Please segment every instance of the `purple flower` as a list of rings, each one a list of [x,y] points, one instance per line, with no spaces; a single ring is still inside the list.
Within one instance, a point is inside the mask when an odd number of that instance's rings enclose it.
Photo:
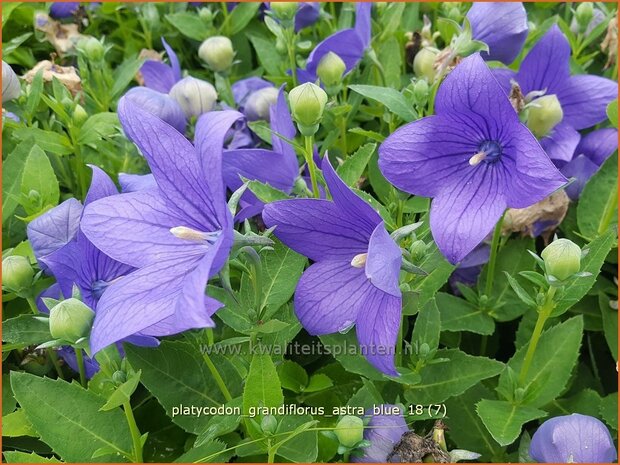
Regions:
[[[276,226],[274,233],[282,242],[315,262],[303,274],[296,288],[294,300],[295,311],[304,328],[313,336],[345,331],[355,325],[358,340],[371,364],[384,373],[397,376],[394,361],[394,348],[400,323],[401,307],[401,292],[399,288],[399,272],[402,258],[400,249],[390,237],[379,214],[345,185],[336,174],[326,156],[322,164],[323,173],[333,201],[317,199],[297,199],[278,201],[265,206],[262,218],[268,227]]]
[[[295,31],[297,32],[306,27],[313,25],[319,19],[320,15],[320,2],[300,2],[298,11],[295,16]]]
[[[529,451],[531,458],[540,463],[612,463],[617,459],[617,453],[612,438],[606,426],[599,420],[590,416],[578,414],[554,417],[544,422],[533,435]]]
[[[484,52],[480,55],[486,60],[496,60],[508,64],[512,63],[519,54],[524,44],[528,34],[527,14],[522,3],[518,2],[474,2],[466,16],[471,25],[473,39],[485,42],[489,48],[489,52]]]
[[[575,151],[572,160],[560,167],[562,173],[568,178],[575,177],[575,181],[566,188],[566,192],[572,200],[578,199],[586,183],[598,170],[604,161],[612,155],[618,149],[618,133],[616,129],[612,128],[606,128],[591,132],[582,138]],[[562,162],[556,162],[557,165]]]
[[[94,353],[136,331],[143,335],[160,336],[178,333],[188,329],[215,326],[211,316],[222,304],[206,295],[205,288],[208,279],[220,270],[227,258],[233,241],[232,219],[226,203],[221,164],[223,142],[228,129],[242,115],[233,111],[208,112],[200,117],[196,126],[195,146],[171,126],[123,98],[118,107],[119,118],[128,137],[135,142],[147,159],[157,186],[96,201],[86,208],[81,226],[89,239],[107,255],[139,269],[110,286],[99,302],[91,337],[91,348]]]
[[[134,87],[123,96],[137,106],[157,117],[161,119],[176,129],[180,132],[184,132],[187,123],[185,114],[182,108],[174,99],[163,93],[146,87]]]
[[[297,72],[300,83],[313,82],[317,80],[317,68],[322,58],[330,52],[337,54],[345,63],[345,74],[350,72],[358,63],[362,58],[366,49],[370,46],[371,36],[371,13],[372,3],[356,3],[356,20],[355,27],[339,31],[331,35],[318,44],[310,54],[307,61],[305,70],[298,69]]]
[[[165,94],[168,93],[175,83],[181,80],[181,70],[178,58],[176,54],[163,37],[162,42],[170,61],[170,65],[154,60],[146,60],[140,69],[144,81],[144,85],[149,88]]]
[[[550,29],[536,44],[524,59],[517,73],[505,69],[493,71],[506,90],[510,90],[510,81],[514,80],[518,83],[524,96],[530,94],[529,101],[542,93],[556,96],[562,108],[563,120],[555,126],[550,134],[540,141],[551,158],[565,160],[570,158],[579,140],[578,130],[587,128],[606,120],[606,106],[617,97],[617,83],[609,79],[591,75],[570,75],[570,60],[571,48],[568,41],[557,25],[553,25]]]
[[[242,186],[241,175],[247,179],[260,181],[288,193],[292,191],[295,181],[299,176],[299,166],[294,150],[290,145],[275,134],[272,134],[272,150],[258,149],[252,148],[229,150],[224,153],[222,165],[224,182],[229,189],[234,191]],[[294,138],[296,133],[283,90],[280,88],[276,104],[270,107],[270,114],[271,126],[274,132],[290,139]],[[241,211],[234,217],[237,222],[261,213],[264,204],[250,192],[246,190],[240,199]]]
[[[57,19],[61,19],[68,18],[73,16],[80,6],[80,2],[54,2],[50,7],[50,16]]]
[[[383,463],[387,462],[388,455],[392,452],[395,446],[401,439],[403,435],[409,431],[409,429],[402,414],[402,408],[400,415],[373,415],[364,432],[364,439],[371,444],[363,450],[363,455],[351,457],[354,463]],[[391,405],[385,405],[391,410],[396,406]],[[395,456],[392,461],[397,461]]]
[[[463,259],[451,275],[449,279],[449,283],[455,295],[462,295],[456,283],[460,283],[466,286],[474,286],[477,282],[483,266],[485,264],[489,261],[490,255],[490,245],[483,243],[478,246]]]
[[[119,183],[121,187],[121,191],[124,193],[134,192],[153,188],[157,188],[157,184],[152,174],[147,174],[143,175],[135,174],[119,173],[118,177]]]
[[[451,263],[455,264],[464,259],[491,231],[506,208],[524,208],[541,200],[564,184],[566,180],[554,166],[529,130],[521,123],[500,85],[495,79],[478,53],[463,60],[447,77],[438,90],[435,106],[436,115],[423,118],[402,127],[387,138],[379,148],[379,165],[386,178],[397,187],[412,194],[433,198],[430,214],[430,227],[438,247]]]

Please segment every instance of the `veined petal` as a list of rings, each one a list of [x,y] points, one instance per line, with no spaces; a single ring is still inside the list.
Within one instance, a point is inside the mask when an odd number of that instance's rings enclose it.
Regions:
[[[182,76],[180,64],[177,55],[173,49],[172,49],[164,38],[162,38],[162,43],[167,53],[170,62],[170,66],[174,77],[175,83],[180,80]]]
[[[365,50],[370,45],[371,39],[371,16],[372,2],[356,2],[356,17],[354,29],[357,33]]]
[[[121,187],[121,191],[124,193],[134,192],[153,188],[157,188],[157,184],[153,175],[151,174],[140,175],[136,174],[119,173],[118,177],[119,183]]]
[[[509,96],[512,86],[511,81],[514,80],[516,81],[516,73],[510,69],[504,68],[495,68],[491,70],[493,75],[497,80],[506,93]]]
[[[387,458],[401,439],[403,435],[409,431],[407,424],[402,414],[398,415],[372,415],[372,411],[370,411],[371,419],[364,431],[364,439],[370,442],[369,446],[363,449],[363,456],[353,456],[352,461],[358,463],[383,463],[387,462]],[[385,405],[391,409],[395,406],[392,405]]]
[[[401,321],[402,299],[386,293],[378,289],[374,288],[366,294],[361,304],[356,321],[356,334],[363,353],[368,361],[381,372],[393,376],[398,376],[394,362],[396,342]]]
[[[345,64],[345,73],[350,72],[357,64],[363,56],[365,48],[364,42],[355,29],[343,29],[331,35],[318,44],[311,53],[308,58],[306,67],[306,71],[312,75],[316,80],[316,74],[317,68],[321,60],[327,53],[332,52],[336,54],[342,59]]]
[[[442,254],[453,264],[460,262],[490,233],[506,208],[504,180],[500,171],[497,166],[481,163],[476,170],[471,172],[457,183],[447,188],[434,198],[431,205],[430,218],[431,230],[435,241]]]
[[[84,202],[85,206],[94,201],[106,197],[118,194],[118,191],[115,185],[108,175],[100,168],[94,165],[89,165],[92,170],[92,181]]]
[[[233,191],[241,187],[242,183],[241,176],[248,179],[263,182],[288,193],[292,190],[295,180],[298,176],[297,169],[291,170],[285,161],[286,157],[282,154],[274,151],[262,149],[239,149],[226,151],[223,157],[223,167],[222,171],[225,184]]]
[[[576,129],[584,129],[595,125],[607,119],[606,111],[607,105],[617,97],[618,93],[618,86],[616,82],[603,77],[590,75],[576,75],[571,77],[566,82],[564,86],[557,90],[557,96],[562,106],[564,117],[563,121],[570,124]]]
[[[296,154],[292,146],[287,142],[281,139],[277,134],[281,135],[289,139],[293,139],[296,135],[296,131],[282,87],[281,87],[278,94],[276,104],[271,106],[270,111],[270,122],[271,128],[276,134],[272,134],[272,146],[274,151],[282,154],[284,158],[283,161],[291,172],[297,173],[299,168]]]
[[[605,128],[590,132],[582,138],[575,151],[575,155],[583,154],[589,158],[592,162],[599,166],[618,149],[618,131],[613,128]]]
[[[145,86],[162,93],[168,93],[174,85],[176,81],[172,68],[164,63],[153,60],[146,60],[140,69]]]
[[[71,296],[73,285],[78,283],[78,273],[80,269],[80,262],[82,258],[80,252],[76,238],[55,251],[40,259],[45,264],[56,279],[61,291],[64,296]]]
[[[402,259],[402,253],[400,248],[389,235],[383,223],[379,223],[373,232],[370,239],[368,250],[368,254],[365,267],[365,273],[368,278],[375,287],[386,293],[398,297],[402,296],[399,286],[399,276]]]
[[[242,106],[248,96],[252,93],[263,88],[272,87],[272,83],[261,78],[257,77],[250,77],[236,81],[231,87],[234,100],[236,104]]]
[[[351,327],[356,321],[362,305],[374,288],[367,279],[362,268],[353,267],[348,259],[321,261],[313,264],[304,273],[299,281],[295,292],[294,305],[296,314],[305,329],[312,335],[323,335],[343,331]]]
[[[573,156],[581,138],[580,134],[569,124],[562,122],[554,127],[551,133],[540,140],[540,144],[547,154],[550,159],[562,161],[569,161]]]
[[[546,94],[554,94],[564,86],[570,75],[569,64],[571,49],[568,41],[557,25],[553,25],[545,35],[537,42],[524,59],[516,76],[524,95],[532,91],[541,91],[546,90]]]
[[[577,200],[579,197],[588,180],[598,171],[599,167],[586,156],[579,154],[572,160],[562,167],[561,171],[564,176],[575,179],[570,185],[566,187],[566,194],[573,200]]]

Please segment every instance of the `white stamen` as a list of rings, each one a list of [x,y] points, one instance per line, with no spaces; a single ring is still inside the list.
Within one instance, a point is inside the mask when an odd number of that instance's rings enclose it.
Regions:
[[[487,155],[487,153],[483,151],[481,151],[472,156],[469,160],[469,164],[472,166],[476,166],[477,165],[485,159]]]
[[[202,242],[212,237],[212,233],[208,233],[196,230],[188,227],[182,226],[170,228],[170,231],[175,237],[186,240],[197,242]]]
[[[365,266],[367,258],[368,253],[363,253],[355,256],[351,261],[351,266],[355,267],[356,268],[361,268]]]

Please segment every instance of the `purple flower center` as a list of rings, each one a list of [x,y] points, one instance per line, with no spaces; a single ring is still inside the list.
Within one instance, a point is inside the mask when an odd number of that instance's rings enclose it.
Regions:
[[[493,163],[497,162],[501,158],[502,152],[501,146],[498,142],[489,140],[485,140],[479,145],[478,149],[478,153],[483,155],[480,161],[484,161],[486,163]]]
[[[93,298],[97,301],[100,299],[104,291],[105,291],[109,284],[107,281],[101,280],[97,280],[92,283],[91,290]]]

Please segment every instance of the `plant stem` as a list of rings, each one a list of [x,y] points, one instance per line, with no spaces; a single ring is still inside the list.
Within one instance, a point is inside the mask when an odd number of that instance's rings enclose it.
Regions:
[[[313,194],[314,198],[320,198],[316,176],[316,167],[314,162],[313,153],[313,136],[305,136],[305,157],[308,168],[310,175],[312,187]]]
[[[489,262],[486,279],[485,290],[485,296],[490,297],[493,287],[493,282],[495,273],[495,269],[498,251],[499,251],[499,243],[504,216],[503,213],[495,227],[492,239]]]
[[[211,360],[208,353],[206,351],[203,355],[204,360],[208,367],[216,382],[226,401],[229,402],[233,399],[222,378],[217,369]]]
[[[597,231],[599,235],[603,234],[608,228],[612,220],[615,216],[615,212],[618,205],[618,181],[616,180],[615,186],[612,190],[608,199],[606,203],[599,227]]]
[[[61,367],[58,357],[56,353],[53,348],[48,348],[47,351],[48,356],[52,362],[53,365],[57,374],[60,379],[64,379],[64,374]]]
[[[83,349],[75,347],[77,348],[74,348],[79,371],[80,382],[83,387],[86,388],[87,386],[86,376],[85,369],[83,353]]]
[[[40,313],[37,307],[34,297],[30,296],[29,295],[26,299],[32,312],[36,315],[37,315]]]
[[[135,420],[131,406],[130,402],[129,400],[123,403],[123,408],[131,434],[132,438],[134,453],[134,463],[142,463],[143,459],[142,446],[141,435]]]
[[[287,32],[287,46],[288,56],[291,68],[291,74],[293,81],[293,87],[296,87],[298,85],[297,70],[297,66],[295,52],[295,35],[294,28],[291,27]]]
[[[551,285],[547,291],[543,305],[538,310],[538,318],[533,332],[529,342],[528,347],[519,375],[519,385],[523,386],[532,362],[538,343],[546,322],[550,316],[555,306],[554,300],[553,299],[557,289]]]

